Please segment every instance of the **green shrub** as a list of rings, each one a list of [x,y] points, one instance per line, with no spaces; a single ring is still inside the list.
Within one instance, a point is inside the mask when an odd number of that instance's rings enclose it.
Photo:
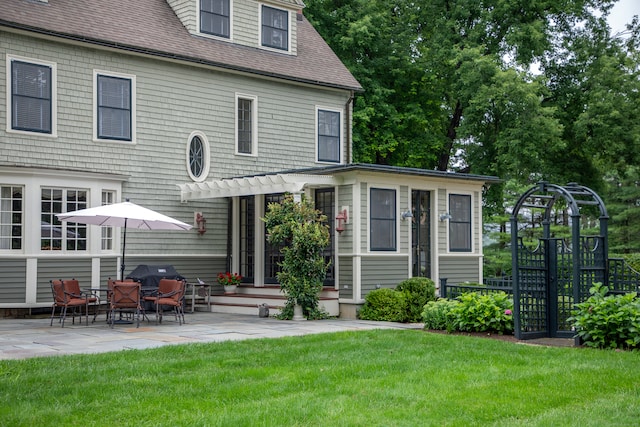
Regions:
[[[365,298],[365,303],[359,313],[359,318],[366,320],[384,321],[403,322],[406,315],[406,301],[405,294],[388,288],[383,288],[370,291]]]
[[[423,277],[415,277],[402,281],[396,288],[396,290],[405,294],[406,307],[405,322],[420,322],[422,318],[422,314],[425,304],[436,299],[435,294],[435,283],[431,279]]]
[[[510,297],[504,292],[494,292],[489,294],[483,295],[477,292],[469,292],[461,295],[457,298],[459,302],[452,310],[452,316],[454,316],[454,324],[455,330],[471,332],[483,332],[512,333],[514,328],[513,317],[513,303]]]
[[[590,290],[591,295],[585,302],[577,304],[572,316],[569,320],[575,328],[578,336],[582,339],[585,345],[597,348],[621,348],[632,349],[640,347],[640,304],[635,293],[620,295],[607,295],[609,288],[596,282]]]
[[[422,314],[422,318],[425,324],[425,329],[444,330],[451,332],[455,331],[455,318],[452,312],[455,306],[460,303],[456,300],[442,299],[442,298],[435,301],[429,301],[424,307]]]

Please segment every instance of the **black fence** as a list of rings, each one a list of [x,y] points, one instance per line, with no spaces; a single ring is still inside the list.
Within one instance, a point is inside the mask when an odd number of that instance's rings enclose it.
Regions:
[[[513,297],[513,284],[512,277],[502,277],[484,278],[483,284],[455,284],[451,285],[447,284],[447,278],[440,279],[440,293],[442,298],[454,299],[463,293],[472,292],[477,292],[484,295],[489,293],[502,291]],[[625,294],[635,292],[640,295],[640,273],[632,268],[621,258],[612,258],[608,260],[608,285],[610,294]]]

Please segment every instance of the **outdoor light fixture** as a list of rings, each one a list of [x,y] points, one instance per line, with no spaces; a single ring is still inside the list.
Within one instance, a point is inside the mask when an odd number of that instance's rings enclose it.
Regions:
[[[203,215],[199,212],[196,215],[195,219],[197,226],[197,230],[200,235],[202,235],[207,232],[206,227],[206,220]]]
[[[402,212],[401,215],[402,220],[407,220],[405,219],[413,218],[413,214],[409,211],[404,211],[406,212]]]
[[[342,233],[345,229],[345,225],[348,221],[348,210],[345,206],[341,211],[339,211],[335,218],[336,222],[336,230],[338,233]]]
[[[439,220],[442,222],[452,219],[452,216],[447,212],[446,212],[439,215]]]

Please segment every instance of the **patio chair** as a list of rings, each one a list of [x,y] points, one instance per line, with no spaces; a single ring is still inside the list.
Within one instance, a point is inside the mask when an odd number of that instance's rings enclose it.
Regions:
[[[186,284],[186,280],[161,279],[158,288],[157,292],[152,295],[144,297],[146,301],[151,301],[155,305],[156,311],[156,323],[162,323],[163,306],[168,306],[172,308],[176,319],[181,326],[184,321],[184,297]]]
[[[139,327],[142,308],[140,304],[140,283],[136,282],[120,282],[118,281],[113,283],[113,291],[111,296],[109,319],[110,326],[113,328],[115,321],[115,316],[116,312],[124,313],[123,312],[132,314],[133,318],[137,323],[137,327]]]
[[[74,324],[76,314],[79,314],[81,323],[82,312],[83,306],[86,317],[86,323],[88,326],[88,308],[89,300],[85,297],[80,297],[65,289],[65,284],[63,280],[50,280],[51,288],[54,301],[52,305],[52,313],[51,315],[50,326],[52,326],[54,317],[56,319],[56,309],[59,308],[60,312],[57,317],[60,322],[62,327],[64,327],[64,323],[69,310],[71,308],[72,324]]]
[[[63,280],[64,287],[67,292],[71,293],[72,296],[76,298],[86,298],[89,305],[95,305],[94,317],[92,322],[95,322],[97,315],[100,302],[99,297],[94,293],[81,290],[79,281],[74,278],[70,280]]]

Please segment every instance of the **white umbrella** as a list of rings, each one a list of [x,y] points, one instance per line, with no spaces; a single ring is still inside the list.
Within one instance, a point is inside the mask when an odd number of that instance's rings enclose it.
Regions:
[[[104,226],[123,227],[124,233],[122,253],[121,274],[121,279],[124,279],[126,238],[126,228],[132,228],[146,230],[190,230],[192,226],[183,222],[127,201],[121,203],[106,205],[59,214],[55,215],[62,221]]]

